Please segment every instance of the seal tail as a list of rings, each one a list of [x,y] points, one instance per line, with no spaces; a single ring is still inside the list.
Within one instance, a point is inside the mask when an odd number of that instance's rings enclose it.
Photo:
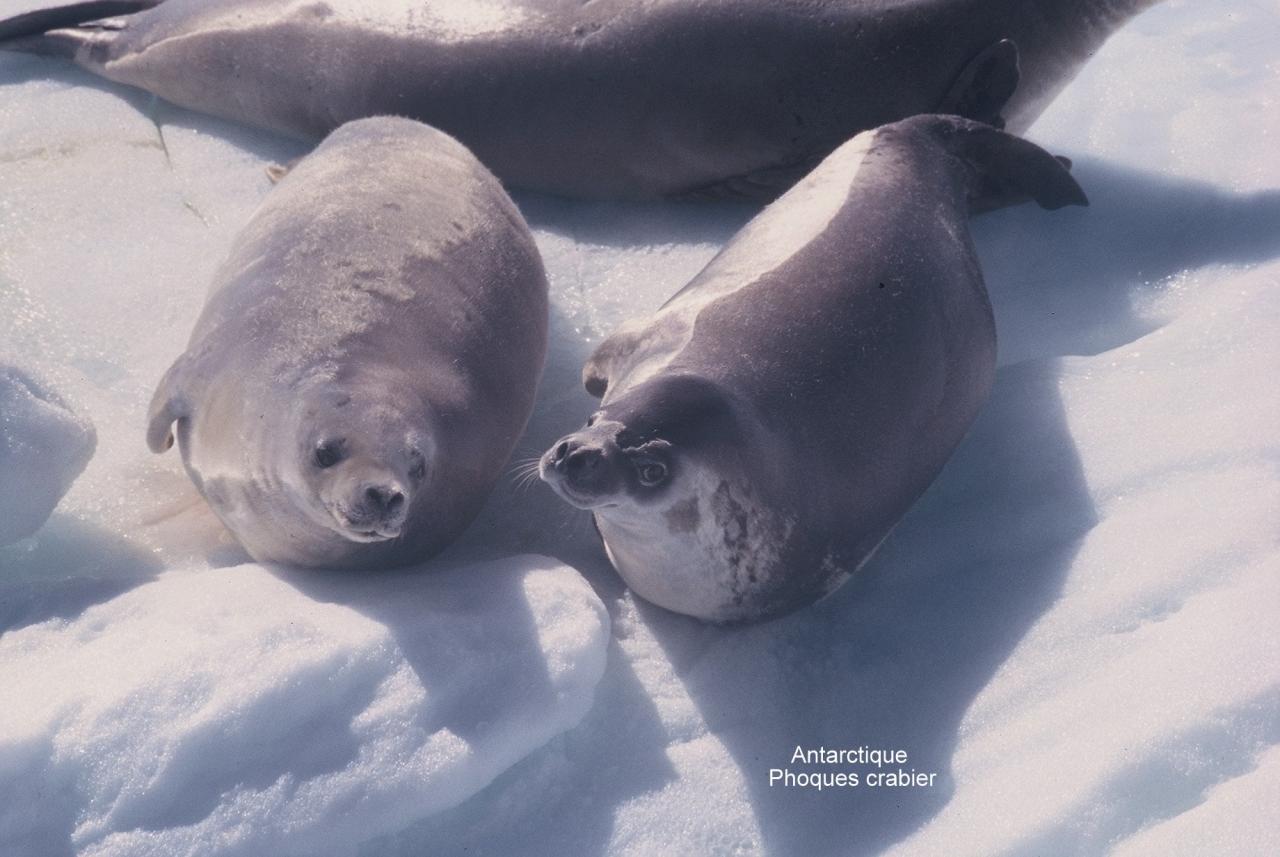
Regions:
[[[1054,156],[1031,142],[988,125],[954,116],[922,115],[897,123],[900,129],[925,133],[939,143],[946,152],[960,161],[965,168],[970,206],[973,214],[1033,200],[1043,208],[1052,210],[1071,205],[1088,206],[1087,196],[1070,173],[1070,160]]]
[[[0,49],[41,55],[74,58],[82,46],[100,39],[103,31],[120,29],[123,25],[119,20],[108,20],[119,16],[131,14],[160,5],[165,0],[86,0],[81,2],[31,11],[0,20]]]

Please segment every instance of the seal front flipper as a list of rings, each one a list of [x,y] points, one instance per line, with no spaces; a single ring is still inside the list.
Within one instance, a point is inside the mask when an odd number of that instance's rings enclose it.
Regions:
[[[163,453],[174,446],[174,434],[172,428],[174,422],[190,415],[190,409],[181,384],[187,362],[186,357],[182,356],[172,365],[159,383],[150,403],[148,418],[147,443],[152,452]]]
[[[938,113],[953,114],[985,123],[1003,129],[1005,122],[1001,112],[1016,90],[1020,79],[1019,54],[1016,44],[1007,38],[983,50],[966,65],[938,107]]]
[[[678,351],[687,343],[691,334],[693,319],[685,312],[674,308],[691,289],[696,290],[697,280],[689,283],[663,303],[653,319],[638,318],[625,322],[611,335],[599,344],[584,365],[582,373],[583,384],[589,394],[597,398],[604,399],[608,391],[622,381],[634,382],[637,370],[642,376],[655,367],[655,361],[659,364],[665,363],[665,356]]]
[[[584,387],[591,396],[598,399],[603,398],[608,388],[613,364],[633,353],[638,343],[636,336],[620,331],[604,340],[594,351],[583,366],[582,379]]]
[[[277,184],[285,178],[297,165],[303,159],[302,155],[283,164],[273,163],[268,165],[265,169],[268,178],[273,185]]]

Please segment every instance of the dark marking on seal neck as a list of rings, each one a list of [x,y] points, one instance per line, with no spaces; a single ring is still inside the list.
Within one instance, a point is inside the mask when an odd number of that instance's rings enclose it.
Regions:
[[[723,542],[729,565],[734,570],[734,578],[730,582],[735,604],[742,604],[744,597],[741,577],[745,576],[747,583],[754,584],[758,582],[756,548],[752,543],[753,524],[759,524],[754,519],[750,509],[739,501],[726,481],[721,481],[711,501],[717,526],[723,533]]]
[[[669,530],[673,533],[691,533],[696,531],[701,521],[701,515],[697,496],[693,496],[685,500],[675,503],[664,514]]]

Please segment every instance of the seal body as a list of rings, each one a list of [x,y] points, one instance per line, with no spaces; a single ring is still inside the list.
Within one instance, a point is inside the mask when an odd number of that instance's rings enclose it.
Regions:
[[[1002,113],[1013,129],[1024,129],[1116,27],[1154,0],[591,0],[167,0],[94,0],[0,23],[0,41],[16,49],[65,55],[106,78],[137,86],[182,106],[302,137],[317,138],[347,120],[383,113],[415,117],[455,135],[504,181],[531,189],[587,197],[774,197],[856,132],[919,113],[944,111],[994,123]],[[117,13],[122,6],[141,12],[69,29],[67,19]]]
[[[332,134],[275,187],[241,233],[216,276],[187,350],[166,374],[153,399],[148,441],[156,452],[169,448],[175,434],[188,472],[212,508],[254,558],[307,566],[383,566],[417,561],[441,549],[469,522],[494,484],[527,420],[545,353],[547,304],[545,273],[527,226],[496,179],[457,141],[416,121],[383,117],[352,122]]]
[[[754,620],[787,612],[830,592],[866,561],[899,518],[934,479],[975,418],[992,385],[997,346],[992,314],[967,227],[969,211],[1031,196],[1048,208],[1086,201],[1062,163],[1030,143],[983,125],[953,117],[921,116],[864,133],[842,146],[801,182],[751,221],[702,272],[650,318],[630,323],[601,344],[583,371],[587,389],[603,401],[585,428],[560,440],[541,460],[541,474],[569,503],[592,511],[609,556],[627,583],[641,596],[674,611],[716,621]]]

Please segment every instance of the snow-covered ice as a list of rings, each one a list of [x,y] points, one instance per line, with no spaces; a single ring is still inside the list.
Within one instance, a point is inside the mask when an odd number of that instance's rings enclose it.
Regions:
[[[362,840],[463,801],[520,758],[582,719],[604,667],[608,619],[598,598],[573,570],[547,558],[523,557],[420,575],[402,573],[358,580],[350,575],[272,571],[257,565],[166,574],[70,619],[31,625],[0,637],[0,678],[7,700],[0,708],[0,839],[6,853],[119,855],[348,853]]]
[[[1002,362],[993,399],[947,470],[860,577],[823,603],[777,622],[737,630],[708,627],[635,601],[606,565],[586,517],[558,503],[545,487],[504,483],[476,524],[440,564],[456,566],[441,583],[432,574],[351,581],[252,567],[199,501],[174,456],[151,457],[142,436],[150,388],[184,345],[213,267],[269,185],[263,165],[299,155],[299,145],[178,110],[55,62],[0,54],[0,348],[34,360],[98,427],[99,450],[44,528],[0,553],[0,732],[4,830],[44,831],[46,847],[4,843],[4,853],[183,853],[183,842],[212,853],[283,848],[328,855],[349,844],[366,857],[448,855],[1075,855],[1264,854],[1280,852],[1280,651],[1275,632],[1280,615],[1280,156],[1280,7],[1250,0],[1166,0],[1115,36],[1028,135],[1072,160],[1092,207],[1049,214],[1027,206],[983,216],[973,227],[997,315]],[[534,419],[517,455],[535,456],[591,411],[577,374],[590,347],[626,318],[651,311],[698,270],[753,211],[733,206],[584,204],[520,195],[553,280],[552,351]],[[796,746],[901,748],[935,786],[809,790],[769,786],[769,768],[787,767]],[[424,688],[388,696],[429,721],[435,680],[459,689],[452,732],[478,749],[439,778],[412,773],[427,732],[384,730],[396,717],[372,702],[397,675]],[[458,631],[476,657],[446,675],[439,656],[406,637],[451,621],[434,593],[503,598],[522,626]],[[610,613],[609,631],[570,569],[539,565],[551,591],[575,593],[560,615],[515,582],[532,561],[511,560],[508,584],[476,561],[532,552],[579,568]],[[555,675],[560,663],[574,688],[562,702],[530,700],[484,673],[482,652]],[[502,751],[468,733],[492,703],[514,736]],[[525,646],[485,649],[518,631]],[[299,741],[313,721],[332,738]]]
[[[96,443],[96,435],[91,422],[76,412],[47,384],[36,378],[30,370],[0,357],[0,545],[10,544],[37,531],[90,459]]]

